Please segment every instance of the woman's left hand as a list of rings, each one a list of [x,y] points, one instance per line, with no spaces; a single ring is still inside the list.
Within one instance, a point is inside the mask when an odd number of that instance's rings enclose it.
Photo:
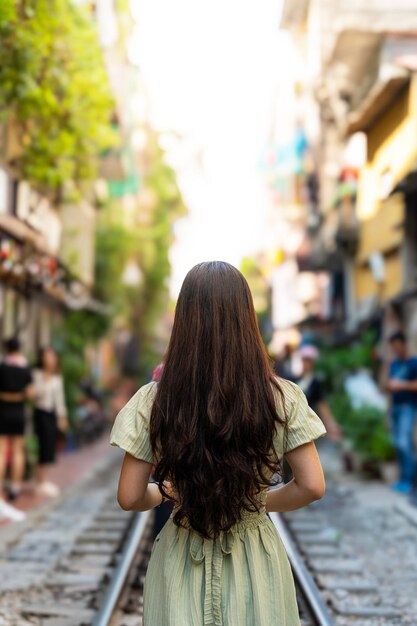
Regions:
[[[61,432],[66,433],[68,432],[69,426],[68,421],[66,417],[60,417],[58,420],[58,427]]]

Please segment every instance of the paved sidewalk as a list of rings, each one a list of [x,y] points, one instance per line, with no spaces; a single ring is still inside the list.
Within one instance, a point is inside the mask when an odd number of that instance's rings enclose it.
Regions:
[[[104,458],[112,452],[109,443],[109,434],[105,433],[102,437],[93,444],[71,452],[63,452],[59,453],[56,464],[49,469],[48,480],[54,483],[62,490],[78,483],[82,480],[97,463],[100,459]],[[22,494],[16,501],[11,504],[22,511],[29,512],[35,510],[48,502],[53,502],[54,498],[50,498],[35,492],[33,483],[24,483]],[[12,523],[7,520],[0,520],[0,531],[6,526]]]

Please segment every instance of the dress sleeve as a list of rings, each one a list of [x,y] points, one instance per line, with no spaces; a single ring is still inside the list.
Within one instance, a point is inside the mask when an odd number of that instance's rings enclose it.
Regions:
[[[284,396],[285,408],[285,413],[287,420],[287,428],[282,427],[277,430],[274,445],[276,452],[280,456],[304,444],[315,440],[325,435],[326,430],[322,421],[308,404],[305,394],[296,384],[287,381],[281,385]],[[280,406],[282,415],[282,400]]]
[[[149,432],[149,420],[152,407],[156,392],[157,384],[154,382],[140,388],[139,390],[120,411],[116,417],[110,436],[110,444],[121,448],[136,458],[150,463],[154,463],[154,457],[150,441]]]

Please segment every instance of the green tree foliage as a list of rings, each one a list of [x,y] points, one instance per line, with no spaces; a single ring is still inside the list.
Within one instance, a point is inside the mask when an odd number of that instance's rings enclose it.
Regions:
[[[367,332],[360,339],[352,343],[347,346],[323,348],[321,351],[321,357],[318,364],[318,368],[326,382],[329,391],[339,391],[343,389],[346,376],[356,371],[361,368],[365,368],[371,371],[375,368],[375,360],[373,356],[375,341],[375,337],[373,332]]]
[[[88,368],[85,357],[85,350],[87,346],[95,343],[107,332],[110,322],[110,318],[87,311],[81,310],[68,312],[65,316],[63,323],[55,330],[53,343],[61,356],[61,366],[65,387],[65,392],[71,424],[74,426],[76,422],[76,409],[80,395],[80,389],[79,384],[82,378],[89,375]]]
[[[389,460],[393,458],[393,448],[390,434],[387,428],[387,418],[385,414],[377,408],[371,406],[365,405],[359,408],[353,408],[348,396],[343,390],[339,392],[331,394],[328,399],[333,413],[342,427],[344,437],[350,441],[354,450],[360,459],[366,463],[384,461]]]
[[[138,368],[138,376],[145,379],[161,357],[157,347],[157,325],[168,306],[170,266],[169,251],[173,237],[172,230],[173,222],[186,213],[174,170],[166,163],[163,151],[159,147],[157,134],[149,131],[147,154],[149,166],[142,180],[142,189],[147,191],[153,200],[146,209],[138,205],[135,219],[128,226],[124,222],[122,208],[115,199],[102,209],[96,234],[96,297],[112,305],[113,317],[124,318],[128,327],[137,335],[139,343],[140,361]],[[137,286],[128,286],[123,284],[123,273],[127,263],[133,260],[141,270],[142,279]],[[146,216],[140,215],[143,210],[147,212]]]
[[[377,367],[373,356],[375,341],[374,333],[370,332],[363,335],[361,339],[346,347],[331,348],[323,349],[321,357],[318,363],[318,370],[323,376],[328,392],[328,399],[334,416],[341,426],[344,435],[351,443],[354,450],[364,462],[374,462],[387,460],[392,458],[393,452],[390,435],[387,426],[387,417],[383,411],[371,406],[365,406],[354,409],[345,390],[344,384],[346,377],[360,369],[364,368],[372,372]]]
[[[9,163],[21,178],[25,178],[44,193],[60,201],[64,189],[72,192],[95,177],[98,154],[115,143],[115,134],[109,123],[114,105],[95,30],[89,16],[70,0],[0,0],[0,109],[3,123],[17,135],[19,149],[10,155]]]
[[[261,269],[260,260],[250,257],[243,257],[240,267],[240,270],[246,279],[250,287],[257,316],[259,326],[263,340],[266,346],[271,342],[273,331],[272,325],[271,296],[271,290]]]
[[[129,258],[136,252],[138,237],[136,230],[127,228],[120,220],[120,215],[115,214],[108,208],[104,208],[99,216],[96,231],[95,281],[95,294],[98,299],[110,305],[112,309],[113,315],[126,312],[126,294],[122,279],[122,275]]]
[[[161,356],[156,348],[156,327],[168,305],[169,295],[169,280],[171,268],[169,258],[169,252],[173,239],[173,234],[172,230],[174,221],[187,213],[176,179],[175,171],[166,163],[164,154],[158,144],[158,137],[155,133],[150,135],[149,142],[150,169],[144,179],[144,185],[152,191],[155,197],[155,202],[152,212],[149,228],[142,235],[140,239],[140,264],[143,274],[143,283],[141,287],[140,314],[136,321],[139,329],[142,358],[140,366],[140,372],[142,376],[147,376]]]

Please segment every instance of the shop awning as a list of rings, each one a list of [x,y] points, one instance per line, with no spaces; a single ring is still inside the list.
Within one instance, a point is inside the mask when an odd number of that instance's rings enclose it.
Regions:
[[[346,128],[346,135],[350,135],[356,132],[362,131],[366,131],[371,124],[388,106],[403,87],[408,84],[410,77],[409,71],[402,68],[397,68],[390,79],[376,82],[370,90],[367,96],[356,111],[352,112],[348,117],[348,122]]]
[[[30,242],[37,250],[47,253],[43,236],[37,231],[24,222],[13,215],[8,214],[0,215],[0,230],[10,235],[21,242]]]

